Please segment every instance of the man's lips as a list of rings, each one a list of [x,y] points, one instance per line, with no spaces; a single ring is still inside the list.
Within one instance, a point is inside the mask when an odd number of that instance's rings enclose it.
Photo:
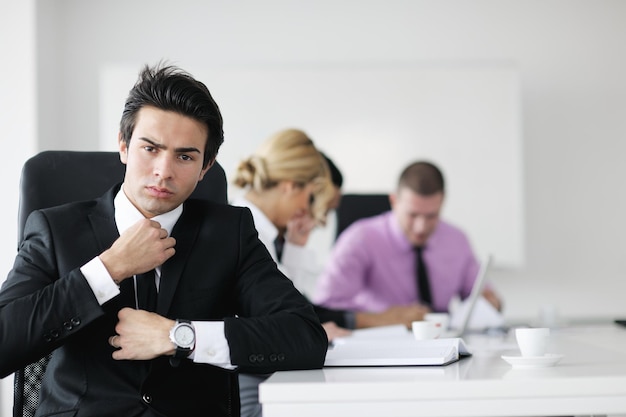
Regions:
[[[154,196],[159,197],[168,197],[174,194],[174,193],[166,188],[159,187],[155,186],[147,186],[146,188],[149,193]]]

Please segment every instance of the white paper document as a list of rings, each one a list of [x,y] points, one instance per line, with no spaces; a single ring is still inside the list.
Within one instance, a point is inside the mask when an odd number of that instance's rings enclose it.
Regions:
[[[499,312],[484,298],[480,296],[474,305],[465,330],[474,331],[500,327],[504,325],[505,321],[503,315]],[[452,303],[450,307],[451,316],[450,327],[454,329],[458,329],[462,327],[464,318],[468,313],[467,311],[470,307],[467,302],[459,302],[457,303]]]
[[[455,361],[462,357],[470,354],[463,340],[459,338],[425,340],[419,341],[410,336],[408,337],[392,337],[385,339],[359,338],[343,338],[335,343],[328,349],[324,366],[404,366],[427,365],[445,365]]]

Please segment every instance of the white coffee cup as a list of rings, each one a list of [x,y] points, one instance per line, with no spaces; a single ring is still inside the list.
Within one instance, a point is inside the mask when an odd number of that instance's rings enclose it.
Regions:
[[[414,336],[416,340],[423,340],[434,339],[439,336],[440,330],[433,321],[412,321],[412,331]]]
[[[540,357],[545,355],[548,345],[550,333],[550,328],[519,328],[515,330],[516,338],[522,357]]]
[[[450,315],[447,313],[428,313],[424,315],[424,321],[433,322],[439,330],[438,337],[442,335],[446,331],[448,330],[450,319]]]

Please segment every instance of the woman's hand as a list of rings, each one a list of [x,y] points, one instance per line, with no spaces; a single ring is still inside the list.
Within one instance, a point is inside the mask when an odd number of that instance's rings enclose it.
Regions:
[[[307,242],[311,232],[316,225],[315,219],[308,213],[297,215],[289,221],[285,237],[286,241],[299,246],[305,246]]]

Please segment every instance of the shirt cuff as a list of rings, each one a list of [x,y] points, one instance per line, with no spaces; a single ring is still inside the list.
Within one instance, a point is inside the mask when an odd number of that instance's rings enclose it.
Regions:
[[[96,257],[81,267],[80,270],[91,288],[99,304],[102,305],[116,296],[120,293],[119,287],[115,283],[102,262],[99,257]]]
[[[224,333],[224,321],[192,321],[196,334],[196,346],[190,358],[196,363],[204,363],[214,365],[226,369],[235,369],[236,367],[231,362],[229,345]]]

